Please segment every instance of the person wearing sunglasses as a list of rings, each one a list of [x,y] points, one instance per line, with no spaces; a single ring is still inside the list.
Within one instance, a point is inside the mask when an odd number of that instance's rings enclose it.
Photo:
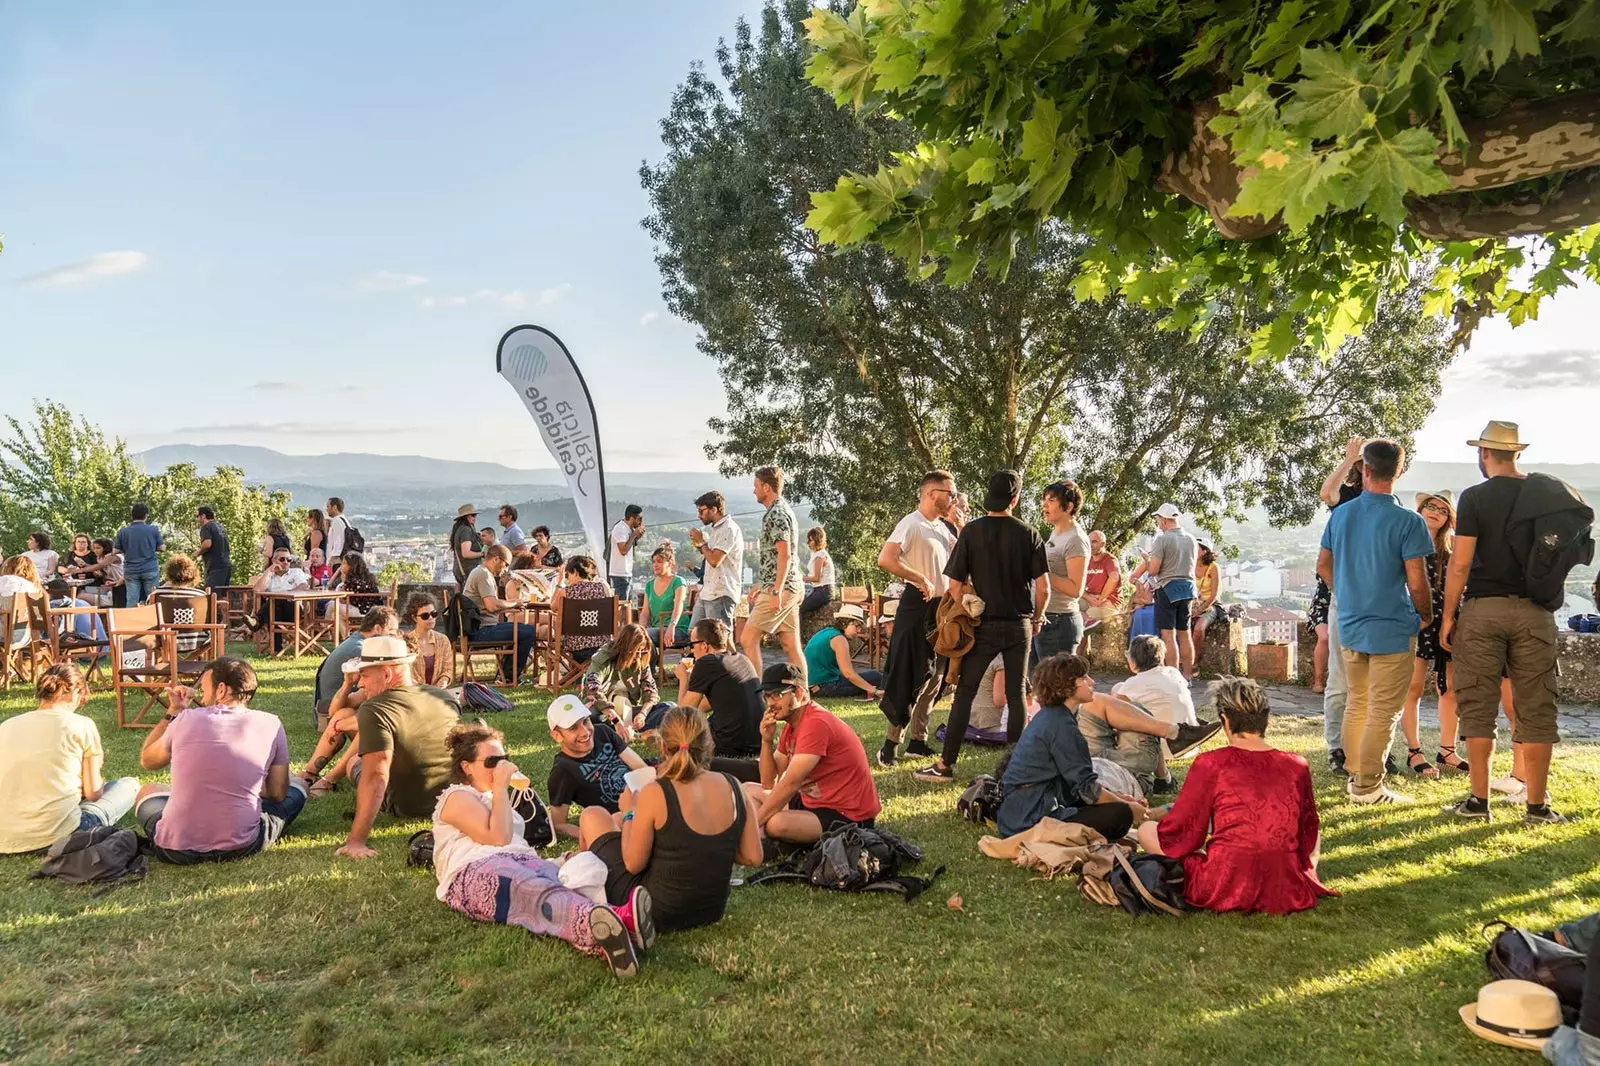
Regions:
[[[759,781],[760,724],[765,707],[760,687],[760,675],[749,659],[733,646],[727,627],[717,618],[697,620],[691,627],[689,654],[675,665],[679,705],[706,712],[717,758],[711,763],[714,771],[730,773],[743,782]]]
[[[454,680],[455,650],[449,639],[437,629],[440,611],[438,603],[431,594],[424,592],[412,593],[405,604],[403,617],[406,625],[412,627],[407,640],[416,655],[414,670],[418,683],[441,688],[450,688]]]
[[[640,951],[652,945],[655,935],[649,891],[641,886],[619,907],[597,903],[561,883],[559,865],[537,855],[514,803],[511,783],[519,768],[507,757],[501,732],[480,721],[453,726],[445,736],[451,762],[450,781],[441,793],[433,814],[433,866],[438,881],[437,898],[452,909],[477,921],[520,926],[535,934],[563,939],[583,953],[603,957],[614,976],[625,978],[637,975]]]

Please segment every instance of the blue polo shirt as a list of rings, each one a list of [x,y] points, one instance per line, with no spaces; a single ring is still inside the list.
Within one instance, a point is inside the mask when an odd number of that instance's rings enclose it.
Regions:
[[[1418,512],[1406,508],[1392,495],[1368,491],[1333,510],[1321,538],[1321,548],[1333,553],[1334,592],[1339,640],[1345,648],[1369,654],[1392,654],[1410,651],[1419,630],[1419,616],[1413,605],[1406,581],[1406,560],[1432,557],[1435,549],[1424,520]]]
[[[116,550],[122,555],[125,572],[131,575],[144,575],[157,573],[158,567],[158,551],[165,545],[159,527],[146,521],[134,521],[120,530],[116,535],[114,543]]]

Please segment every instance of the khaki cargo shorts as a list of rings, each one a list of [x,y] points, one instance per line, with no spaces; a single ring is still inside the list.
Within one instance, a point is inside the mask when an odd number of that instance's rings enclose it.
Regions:
[[[787,593],[785,608],[781,611],[774,610],[774,597],[765,593],[759,595],[756,604],[751,610],[747,623],[765,635],[799,632],[799,606],[804,594],[791,589]]]
[[[1493,738],[1496,732],[1502,673],[1510,678],[1515,706],[1514,743],[1557,743],[1557,629],[1553,614],[1523,597],[1484,597],[1465,600],[1454,633],[1452,655],[1461,734],[1469,738]]]

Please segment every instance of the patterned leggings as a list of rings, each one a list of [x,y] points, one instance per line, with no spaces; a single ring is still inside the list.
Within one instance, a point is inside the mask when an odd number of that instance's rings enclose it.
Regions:
[[[447,891],[446,905],[475,920],[520,926],[533,933],[561,938],[585,954],[602,955],[590,932],[588,918],[594,904],[583,895],[560,884],[558,864],[532,854],[501,853],[472,862],[457,873]]]

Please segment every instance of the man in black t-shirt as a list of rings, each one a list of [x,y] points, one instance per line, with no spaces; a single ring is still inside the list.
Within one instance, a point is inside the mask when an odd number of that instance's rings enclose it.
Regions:
[[[1464,490],[1458,504],[1456,534],[1447,571],[1440,643],[1452,653],[1460,727],[1468,757],[1471,792],[1453,811],[1463,818],[1489,820],[1490,764],[1494,751],[1502,672],[1510,678],[1516,710],[1512,741],[1522,749],[1525,778],[1526,823],[1560,823],[1567,820],[1549,806],[1546,788],[1553,747],[1558,738],[1556,701],[1557,629],[1553,614],[1530,599],[1523,563],[1532,550],[1532,526],[1526,522],[1511,523],[1512,513],[1539,513],[1539,497],[1562,483],[1549,478],[1530,478],[1517,467],[1525,446],[1514,423],[1490,421],[1480,438],[1466,442],[1477,449],[1479,469],[1488,480]]]
[[[214,510],[208,506],[197,507],[196,520],[199,526],[198,537],[199,546],[198,553],[202,561],[205,585],[209,590],[224,587],[232,583],[233,570],[227,534],[215,518]]]
[[[621,819],[610,817],[631,810],[634,794],[627,788],[625,777],[629,771],[643,768],[647,765],[609,726],[592,722],[590,709],[575,696],[565,694],[554,699],[547,710],[547,721],[553,738],[560,746],[547,779],[552,825],[557,833],[578,840],[581,848],[605,832],[621,830]],[[606,821],[610,827],[588,834],[582,832],[583,821]],[[569,822],[570,807],[575,803],[583,809],[579,824]]]
[[[969,592],[983,599],[984,607],[974,634],[974,645],[962,661],[961,672],[947,724],[941,760],[913,774],[920,781],[951,782],[978,687],[989,663],[998,655],[1002,657],[1007,685],[1007,736],[1012,744],[1021,736],[1025,714],[1024,686],[1031,635],[1043,614],[1049,595],[1045,546],[1036,531],[1012,515],[1022,484],[1016,471],[1004,470],[991,474],[984,502],[985,516],[967,524],[954,545],[944,572],[950,580],[947,594],[958,601]]]
[[[701,619],[690,630],[690,653],[695,658],[681,660],[675,668],[681,705],[700,709],[707,714],[717,757],[725,759],[752,760],[760,754],[760,723],[764,710],[759,674],[743,653],[730,649],[727,628],[719,619]]]

